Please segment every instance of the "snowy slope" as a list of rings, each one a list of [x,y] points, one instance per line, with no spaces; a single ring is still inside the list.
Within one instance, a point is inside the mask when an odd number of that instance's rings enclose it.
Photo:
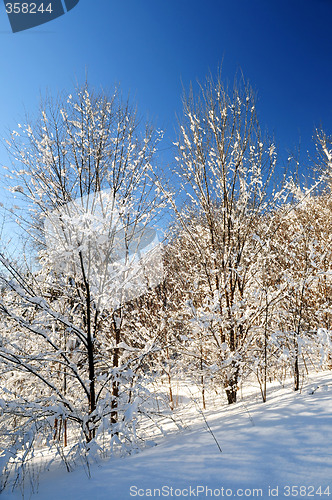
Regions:
[[[277,497],[326,498],[332,497],[332,372],[325,372],[311,376],[301,393],[293,393],[290,387],[282,388],[271,387],[266,404],[251,396],[251,403],[248,397],[235,405],[216,408],[205,412],[206,419],[221,448],[220,452],[200,413],[196,410],[184,410],[183,417],[192,421],[191,427],[181,433],[174,433],[165,438],[156,446],[131,457],[111,460],[101,466],[93,466],[91,480],[82,469],[69,473],[53,471],[43,476],[40,481],[38,494],[31,497],[37,500],[126,500],[132,498],[186,498],[246,497],[267,498]],[[20,491],[2,493],[1,500],[14,500],[22,498]]]

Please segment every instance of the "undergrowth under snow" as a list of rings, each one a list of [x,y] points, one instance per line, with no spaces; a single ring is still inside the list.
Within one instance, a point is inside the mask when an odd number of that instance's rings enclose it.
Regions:
[[[202,412],[198,404],[188,403],[189,399],[183,398],[183,403],[175,412],[177,422],[182,425],[183,430],[170,426],[166,437],[153,436],[157,445],[127,458],[114,458],[92,466],[89,472],[85,466],[68,473],[59,468],[55,468],[40,477],[33,494],[28,483],[23,493],[25,499],[49,500],[125,500],[133,498],[168,497],[193,498],[234,497],[271,498],[275,497],[328,498],[332,493],[332,371],[310,375],[303,385],[301,392],[293,393],[291,384],[281,387],[275,384],[270,386],[266,403],[262,403],[258,393],[254,393],[249,389],[243,391],[242,399],[232,406],[224,404],[211,393],[206,412]],[[16,488],[15,492],[6,489],[1,496],[1,500],[18,500],[22,498],[22,491]]]

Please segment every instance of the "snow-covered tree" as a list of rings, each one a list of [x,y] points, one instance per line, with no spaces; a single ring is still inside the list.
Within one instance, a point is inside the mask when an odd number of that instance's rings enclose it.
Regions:
[[[267,234],[259,234],[263,214],[276,204],[280,194],[268,187],[276,162],[276,153],[274,144],[263,142],[256,115],[255,97],[250,87],[242,81],[231,89],[226,89],[219,78],[216,82],[209,78],[205,86],[201,86],[197,97],[192,91],[184,100],[184,118],[180,128],[175,174],[181,187],[179,199],[169,194],[169,201],[177,217],[179,229],[179,246],[184,242],[185,248],[183,255],[190,288],[187,294],[194,296],[190,303],[192,318],[195,322],[199,338],[213,345],[214,359],[213,368],[219,375],[225,388],[229,404],[236,401],[237,388],[256,311],[252,307],[252,285],[255,275],[255,260],[262,247],[262,240],[269,237],[269,227],[265,228]],[[180,199],[184,209],[178,209]],[[206,359],[207,364],[211,364],[213,360]]]
[[[9,189],[20,201],[13,210],[17,223],[26,233],[34,258],[32,266],[20,271],[1,253],[1,282],[3,289],[0,305],[2,320],[0,348],[1,384],[1,406],[4,425],[10,429],[9,438],[24,447],[27,436],[43,436],[43,442],[51,443],[61,432],[64,445],[79,439],[79,434],[88,444],[109,426],[111,439],[126,443],[132,436],[125,430],[132,427],[133,413],[130,407],[137,408],[138,396],[135,387],[143,361],[155,347],[146,335],[137,346],[135,331],[123,338],[125,304],[156,286],[162,278],[162,264],[155,224],[162,206],[153,181],[153,158],[160,134],[139,122],[136,113],[117,91],[110,97],[103,93],[95,94],[86,83],[74,93],[55,102],[49,99],[42,103],[38,121],[19,126],[7,141],[14,163],[7,171]]]
[[[273,338],[275,345],[279,347],[282,360],[289,366],[294,376],[294,387],[297,391],[300,387],[300,365],[308,371],[308,365],[320,366],[326,362],[330,353],[329,337],[331,333],[331,268],[332,264],[331,241],[331,199],[328,193],[314,195],[297,189],[295,206],[285,206],[278,215],[280,223],[273,242],[276,259],[271,265],[278,277],[273,286],[283,288],[283,296],[275,311],[274,331]]]

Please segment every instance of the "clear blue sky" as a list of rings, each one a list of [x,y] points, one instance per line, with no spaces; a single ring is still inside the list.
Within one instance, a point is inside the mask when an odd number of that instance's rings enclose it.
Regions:
[[[53,93],[63,89],[71,90],[75,80],[83,81],[87,69],[89,81],[95,86],[111,87],[119,81],[125,93],[130,92],[137,102],[140,113],[152,117],[157,125],[172,134],[176,123],[175,115],[181,113],[182,82],[187,89],[190,81],[204,78],[210,70],[214,74],[223,60],[223,77],[232,81],[236,70],[241,68],[259,95],[258,109],[262,125],[274,134],[281,150],[295,148],[301,138],[303,150],[307,149],[314,127],[323,124],[327,132],[332,133],[332,0],[91,0],[80,0],[79,4],[67,14],[43,26],[15,34],[11,33],[9,22],[2,1],[0,7],[0,136],[4,135],[7,127],[14,129],[16,123],[24,121],[24,109],[32,113],[37,109],[40,93],[48,89]],[[6,161],[4,152],[0,147],[0,164]]]

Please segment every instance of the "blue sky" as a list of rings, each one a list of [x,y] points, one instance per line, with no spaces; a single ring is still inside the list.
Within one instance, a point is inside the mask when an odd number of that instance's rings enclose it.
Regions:
[[[129,92],[136,101],[140,113],[153,119],[156,125],[167,130],[167,136],[171,137],[177,122],[175,116],[181,114],[182,85],[187,89],[190,81],[203,80],[209,71],[215,73],[223,60],[222,77],[232,82],[236,70],[241,69],[259,95],[258,110],[262,126],[275,136],[281,151],[292,150],[301,140],[303,152],[308,148],[314,127],[322,123],[328,133],[332,133],[332,63],[332,39],[331,34],[332,0],[93,0],[80,0],[79,4],[67,14],[43,26],[15,34],[11,33],[9,22],[2,2],[0,8],[0,134],[2,138],[8,127],[14,129],[16,123],[24,121],[25,110],[31,114],[37,110],[40,94],[47,89],[54,94],[64,89],[71,91],[76,80],[83,82],[87,70],[89,81],[96,87],[112,88],[119,81],[125,93]],[[0,147],[0,164],[7,162],[5,152]]]

